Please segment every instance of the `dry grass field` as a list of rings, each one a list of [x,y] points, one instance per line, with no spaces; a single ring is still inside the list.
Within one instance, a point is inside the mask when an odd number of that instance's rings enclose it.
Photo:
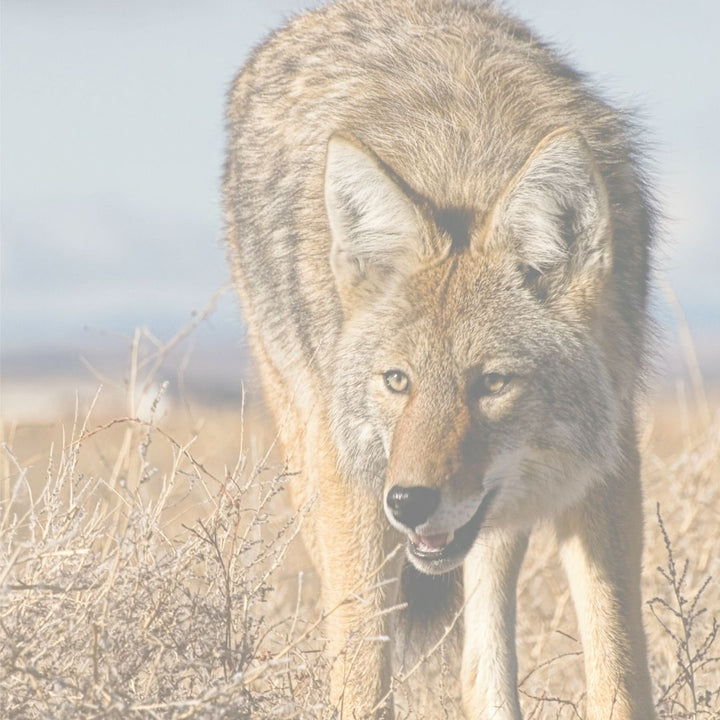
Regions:
[[[144,362],[141,338],[136,338],[129,376],[125,382],[79,398],[75,407],[45,422],[4,417],[0,468],[0,718],[332,718],[326,686],[329,659],[323,654],[322,607],[317,580],[298,537],[307,508],[293,514],[285,498],[285,486],[295,478],[293,467],[285,467],[270,425],[257,409],[208,407],[165,395],[160,363]],[[650,404],[643,439],[645,486],[645,619],[658,711],[661,718],[720,718],[720,642],[717,638],[720,613],[720,419],[717,397],[698,403],[678,392]],[[556,560],[550,531],[537,529],[520,579],[518,632],[521,698],[527,719],[584,717],[582,655],[567,587]],[[398,718],[454,718],[443,696],[453,677],[438,646],[431,706],[410,689],[412,678],[397,677]]]

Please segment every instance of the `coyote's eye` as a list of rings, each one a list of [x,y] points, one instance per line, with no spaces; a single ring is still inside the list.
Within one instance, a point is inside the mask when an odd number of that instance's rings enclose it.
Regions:
[[[409,391],[410,383],[408,376],[400,370],[393,369],[385,372],[383,376],[386,387],[393,393],[405,394]]]
[[[505,388],[510,380],[509,376],[498,373],[489,373],[482,376],[482,384],[483,394],[489,395],[493,395],[497,394]]]

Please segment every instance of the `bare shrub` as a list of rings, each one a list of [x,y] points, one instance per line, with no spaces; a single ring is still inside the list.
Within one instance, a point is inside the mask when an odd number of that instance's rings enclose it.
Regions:
[[[647,602],[654,617],[675,645],[676,675],[671,682],[662,686],[657,702],[660,716],[664,718],[696,718],[717,715],[713,709],[720,705],[720,687],[716,684],[712,689],[702,682],[712,682],[709,673],[712,665],[720,662],[720,655],[713,655],[714,645],[718,635],[718,622],[715,616],[709,616],[708,609],[701,601],[712,580],[712,576],[707,576],[698,589],[689,598],[688,578],[689,562],[688,558],[678,568],[674,555],[671,541],[661,515],[659,502],[656,511],[658,525],[661,532],[667,554],[666,567],[658,566],[657,571],[664,580],[670,595],[668,600],[657,595]]]
[[[124,718],[147,717],[181,718],[318,717],[322,710],[322,657],[305,642],[286,650],[305,625],[301,617],[275,616],[269,600],[274,578],[303,518],[277,509],[276,497],[282,493],[287,475],[259,469],[229,473],[212,496],[213,511],[170,537],[167,531],[175,507],[190,495],[201,474],[185,447],[170,439],[160,438],[171,445],[173,461],[170,471],[154,472],[147,461],[148,451],[160,434],[149,424],[135,423],[134,434],[141,473],[110,486],[106,481],[75,472],[86,430],[62,449],[56,469],[51,466],[39,495],[32,495],[26,469],[17,464],[13,496],[4,503],[1,541],[0,650],[0,716],[10,718]]]

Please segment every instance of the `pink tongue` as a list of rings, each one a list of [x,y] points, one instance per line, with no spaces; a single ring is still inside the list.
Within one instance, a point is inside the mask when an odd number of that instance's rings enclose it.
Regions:
[[[427,536],[419,536],[420,543],[425,546],[435,549],[443,548],[447,545],[448,533],[444,533]]]

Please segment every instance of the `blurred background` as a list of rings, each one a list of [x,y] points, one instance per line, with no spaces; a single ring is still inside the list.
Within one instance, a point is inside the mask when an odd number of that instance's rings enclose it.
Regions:
[[[181,368],[183,390],[213,403],[238,401],[246,361],[238,306],[232,292],[216,295],[229,279],[223,250],[220,187],[224,148],[224,103],[229,84],[252,48],[289,16],[316,3],[295,0],[249,1],[127,0],[1,0],[1,91],[2,315],[1,324],[2,417],[15,420],[56,416],[77,390],[127,372],[129,350],[136,328],[145,328],[143,339],[160,348],[183,327],[203,318],[196,330],[163,357],[173,379]],[[720,115],[720,3],[690,0],[681,6],[669,0],[642,1],[510,0],[504,5],[562,50],[618,105],[637,107],[647,131],[660,202],[666,216],[657,259],[658,281],[653,303],[660,334],[655,387],[662,391],[686,386],[697,394],[700,375],[709,388],[720,380],[720,201],[720,141],[717,126]],[[177,392],[178,380],[171,379],[170,393]],[[202,312],[214,302],[214,309],[206,319]]]

